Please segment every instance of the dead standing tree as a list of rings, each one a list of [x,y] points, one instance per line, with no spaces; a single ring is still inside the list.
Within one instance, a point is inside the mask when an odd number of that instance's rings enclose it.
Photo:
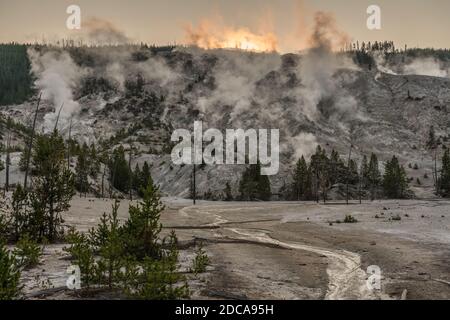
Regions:
[[[4,189],[5,193],[9,191],[9,175],[11,159],[10,157],[11,139],[11,130],[10,119],[8,119],[7,127],[8,131],[7,141],[6,146],[6,150],[5,169],[5,187]]]
[[[42,91],[38,98],[35,111],[30,139],[27,149],[26,160],[25,174],[24,183],[24,188],[26,191],[27,187],[27,183],[29,171],[29,167],[30,163],[31,153],[34,137],[38,111],[42,95]]]
[[[347,165],[347,170],[346,187],[346,204],[349,205],[349,189],[350,173],[351,175],[350,169],[350,165],[352,153],[353,146],[352,142],[349,149],[349,155]]]
[[[70,166],[71,150],[72,143],[71,142],[72,137],[71,136],[73,122],[73,118],[71,117],[70,121],[68,137],[67,155],[67,169],[70,170]]]

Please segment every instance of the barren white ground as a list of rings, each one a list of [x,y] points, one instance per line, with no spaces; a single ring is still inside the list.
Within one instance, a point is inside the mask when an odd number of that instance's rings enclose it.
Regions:
[[[162,216],[165,233],[175,229],[184,248],[181,252],[181,270],[187,271],[193,258],[194,243],[203,243],[212,261],[207,273],[197,279],[190,280],[193,298],[206,299],[214,298],[225,299],[396,299],[404,298],[450,299],[450,201],[439,200],[377,201],[347,206],[342,202],[326,204],[281,202],[259,203],[240,203],[201,202],[194,206],[187,200],[165,197],[166,209]],[[66,270],[70,262],[62,251],[64,244],[47,246],[40,266],[23,274],[23,280],[28,298],[65,299],[75,298],[64,288],[67,277]],[[72,201],[72,207],[65,216],[65,223],[85,232],[97,224],[102,213],[110,211],[111,200],[77,198]],[[378,265],[382,271],[382,290],[369,290],[366,284],[368,276],[366,270],[369,265]],[[120,209],[120,217],[126,219],[129,202],[124,200]],[[349,213],[359,222],[351,224],[341,223]],[[393,217],[402,218],[398,222]]]

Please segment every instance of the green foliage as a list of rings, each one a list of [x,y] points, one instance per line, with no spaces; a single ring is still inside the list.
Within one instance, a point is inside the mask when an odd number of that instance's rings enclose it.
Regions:
[[[185,299],[189,297],[189,290],[187,284],[180,285],[179,283],[184,280],[184,277],[175,272],[176,266],[173,260],[165,257],[159,260],[156,260],[146,257],[141,266],[142,272],[137,275],[137,280],[128,290],[129,294],[135,299],[146,300],[164,300]]]
[[[399,164],[398,158],[394,156],[391,160],[386,162],[384,175],[383,180],[383,186],[384,192],[386,197],[390,198],[397,199],[405,198],[408,186],[408,182],[406,174],[404,167]]]
[[[132,177],[129,166],[128,162],[125,157],[125,149],[121,146],[114,150],[112,157],[109,164],[110,176],[110,180],[113,186],[119,191],[127,193],[129,190],[130,184],[130,180]]]
[[[356,51],[354,55],[353,60],[356,64],[362,67],[364,67],[371,71],[372,67],[376,65],[375,61],[372,55],[364,51]]]
[[[307,164],[303,155],[300,160],[297,162],[296,167],[294,173],[292,189],[293,198],[298,201],[302,200],[306,200],[309,187],[308,184],[310,180],[308,176],[309,175],[308,168]]]
[[[122,260],[124,259],[125,254],[124,247],[121,236],[121,232],[118,217],[119,202],[116,200],[112,207],[112,213],[107,217],[104,216],[97,230],[90,230],[91,237],[98,246],[98,253],[100,258],[97,263],[98,282],[107,284],[109,288],[113,288],[113,286],[119,282],[122,273],[121,268],[123,264]]]
[[[12,196],[12,210],[11,214],[12,234],[12,238],[14,241],[18,241],[22,234],[35,235],[39,233],[39,221],[41,217],[32,213],[31,201],[28,192],[20,185],[18,185]]]
[[[93,179],[97,179],[97,177],[99,173],[101,165],[100,164],[100,157],[96,148],[95,144],[90,145],[89,156],[89,174]]]
[[[78,232],[73,228],[69,230],[66,239],[71,246],[63,249],[70,254],[73,260],[73,264],[77,265],[80,268],[82,285],[89,289],[92,284],[96,282],[97,278],[97,265],[95,259],[95,248],[91,244],[88,237],[85,234]]]
[[[150,183],[144,193],[144,199],[137,206],[130,206],[129,210],[130,216],[122,227],[119,221],[118,216],[119,203],[117,199],[112,208],[112,213],[103,215],[99,225],[95,228],[90,230],[88,235],[82,234],[72,229],[68,234],[67,239],[71,245],[65,249],[74,258],[74,263],[80,267],[83,287],[87,289],[94,285],[98,288],[104,288],[113,289],[126,294],[135,299],[177,299],[189,297],[189,291],[185,278],[177,271],[179,258],[176,235],[173,231],[167,239],[161,240],[159,236],[162,227],[159,221],[160,213],[164,208],[160,200],[158,189]]]
[[[440,183],[441,195],[445,197],[450,197],[450,151],[448,148],[444,153],[442,160],[442,168],[440,178]]]
[[[30,62],[27,53],[27,48],[25,45],[11,44],[0,44],[0,105],[4,105],[19,104],[25,102],[33,93],[31,72]]]
[[[4,199],[3,194],[0,194],[0,242],[8,240],[11,234],[12,228],[11,222],[11,218],[9,214],[9,207],[7,203],[5,197]]]
[[[225,201],[233,201],[234,198],[232,192],[231,186],[229,182],[226,182],[224,193],[225,193]]]
[[[43,250],[39,244],[32,239],[26,234],[19,239],[14,250],[14,255],[18,258],[20,268],[29,269],[36,267],[39,263],[41,257],[43,253]]]
[[[435,130],[433,126],[431,126],[428,133],[428,137],[426,142],[426,146],[429,150],[433,150],[437,148],[438,142],[437,138],[436,137]]]
[[[257,200],[266,201],[270,200],[271,196],[271,191],[269,178],[267,176],[261,175],[261,164],[258,162],[257,164],[251,165],[246,169],[242,175],[239,188],[240,193],[243,200],[248,200],[253,201]]]
[[[29,193],[33,215],[36,215],[38,231],[37,233],[29,233],[30,236],[39,241],[41,241],[45,238],[52,242],[62,233],[61,225],[63,221],[61,213],[68,210],[70,206],[70,201],[74,194],[74,177],[67,167],[65,159],[65,153],[66,149],[62,137],[55,131],[49,135],[41,135],[36,138],[36,144],[33,150],[32,156],[32,162],[35,169],[35,176],[33,179],[33,191]]]
[[[87,193],[89,190],[89,182],[88,177],[90,172],[90,168],[88,156],[88,147],[85,143],[81,149],[78,155],[77,162],[75,170],[75,188],[81,193]]]
[[[354,185],[358,184],[359,180],[359,177],[358,166],[355,160],[351,159],[349,163],[349,169],[348,174],[349,184]]]
[[[371,199],[373,200],[375,199],[376,191],[379,187],[381,182],[381,174],[379,168],[379,164],[378,159],[376,155],[372,153],[370,160],[369,167],[368,165],[367,180],[367,186],[370,190],[371,195]]]
[[[209,258],[204,250],[202,245],[200,245],[196,251],[196,255],[193,261],[192,271],[194,274],[198,274],[206,272],[207,268],[207,267],[210,263],[210,259]]]
[[[153,184],[153,180],[151,176],[150,168],[147,162],[145,161],[141,172],[139,165],[136,165],[135,170],[133,173],[133,189],[137,192],[140,197],[143,197],[144,195],[145,190],[149,184]]]
[[[186,282],[186,278],[177,272],[179,255],[177,247],[177,238],[173,231],[169,237],[168,245],[169,249],[162,251],[162,255],[160,259],[154,259],[150,257],[146,257],[141,264],[142,272],[137,274],[134,270],[135,277],[135,281],[131,283],[132,285],[128,287],[128,292],[134,299],[149,300],[164,300],[185,299],[189,298],[190,293],[189,288]]]
[[[37,137],[32,155],[32,161],[34,168],[34,174],[32,188],[31,190],[26,190],[19,185],[13,194],[11,219],[13,240],[18,241],[23,234],[27,234],[32,239],[39,242],[46,240],[55,241],[58,237],[62,235],[63,231],[61,226],[63,222],[61,213],[69,209],[70,201],[74,193],[73,180],[73,176],[67,168],[65,160],[65,145],[63,140],[56,131],[49,135],[42,135]]]
[[[327,198],[327,192],[331,185],[330,172],[330,162],[326,154],[326,151],[319,146],[318,146],[315,154],[311,158],[310,164],[310,168],[312,179],[316,193],[318,199],[319,189],[321,192],[325,202]]]
[[[16,299],[20,296],[21,288],[19,284],[20,276],[20,269],[16,262],[16,257],[5,246],[4,242],[0,242],[0,300],[9,300]]]
[[[27,160],[29,152],[28,148],[25,148],[25,149],[21,154],[19,162],[19,168],[22,172],[26,172]]]
[[[344,223],[349,223],[347,224],[356,223],[359,221],[351,215],[346,215],[345,220],[344,218]]]
[[[143,200],[136,205],[130,205],[129,212],[130,216],[124,227],[124,241],[127,253],[134,255],[138,259],[142,259],[146,257],[150,257],[154,259],[160,258],[161,254],[161,245],[159,242],[159,234],[162,228],[160,221],[160,213],[164,210],[164,206],[160,200],[159,189],[150,183],[144,191],[144,195]]]
[[[6,216],[6,215],[0,213],[0,241],[4,241],[8,240],[8,236],[10,232],[10,222]]]

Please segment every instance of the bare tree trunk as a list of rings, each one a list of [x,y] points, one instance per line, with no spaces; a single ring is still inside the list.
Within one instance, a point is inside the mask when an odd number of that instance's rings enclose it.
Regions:
[[[353,146],[352,144],[350,145],[349,156],[347,166],[347,170],[346,193],[346,203],[348,206],[349,202],[349,188],[350,170],[350,165],[352,150]]]
[[[193,168],[193,204],[196,205],[196,165],[194,161]],[[195,159],[194,160],[195,162]]]
[[[362,204],[362,176],[361,178],[362,174],[363,173],[360,173],[359,178],[358,192],[359,196],[359,203]]]
[[[10,152],[11,136],[11,132],[8,123],[8,133],[6,149],[6,159],[5,175],[6,173],[5,182],[5,193],[9,191],[9,179],[10,161]]]
[[[64,106],[64,103],[62,103],[62,104],[58,112],[58,113],[55,124],[54,131],[58,131],[57,130],[58,125],[61,112]]]
[[[25,175],[24,182],[24,188],[26,191],[27,187],[27,182],[29,171],[30,160],[31,156],[31,152],[34,138],[35,132],[36,123],[38,111],[42,95],[42,92],[41,92],[38,99],[35,112],[30,139],[27,150],[28,154],[27,154]]]
[[[131,169],[132,151],[132,146],[130,146],[129,160],[128,165],[130,177],[129,180],[129,193],[130,201],[134,200],[133,199],[132,192],[133,192],[132,188],[133,182],[133,174]]]
[[[316,164],[316,168],[315,172],[316,170],[315,181],[315,190],[316,202],[318,203],[320,202],[319,193],[319,174],[318,169]]]
[[[117,167],[117,163],[113,154],[113,159],[114,163],[112,175],[112,181],[110,183],[110,199],[112,199],[112,188],[116,187],[115,186],[116,175]]]
[[[101,190],[102,188],[101,194],[102,192],[102,197],[104,200],[104,181],[106,173],[106,164],[104,164],[104,168],[102,178],[102,183]]]
[[[70,121],[69,132],[68,143],[67,160],[68,170],[70,170],[70,161],[71,153],[70,155],[71,141],[71,136],[72,126],[72,122],[73,118],[72,117]]]
[[[436,195],[438,195],[440,191],[439,183],[438,179],[437,164],[437,148],[435,149],[434,158],[434,175],[435,185]]]

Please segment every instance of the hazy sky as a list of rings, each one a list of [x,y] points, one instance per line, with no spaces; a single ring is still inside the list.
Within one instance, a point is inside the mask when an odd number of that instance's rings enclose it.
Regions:
[[[281,51],[298,49],[297,39],[304,30],[302,26],[310,24],[314,11],[321,10],[333,13],[340,29],[346,32],[352,39],[361,41],[394,40],[398,46],[443,47],[450,48],[450,0],[303,0],[148,0],[0,0],[0,41],[31,41],[40,40],[44,37],[52,40],[65,35],[74,35],[74,31],[66,30],[66,7],[72,3],[81,6],[82,19],[97,17],[111,22],[133,40],[161,44],[185,41],[185,27],[189,24],[196,25],[203,19],[207,19],[211,22],[221,21],[228,26],[235,28],[245,27],[253,32],[272,31],[276,35]],[[378,4],[382,10],[382,29],[378,31],[369,31],[366,26],[366,9],[371,4]]]

